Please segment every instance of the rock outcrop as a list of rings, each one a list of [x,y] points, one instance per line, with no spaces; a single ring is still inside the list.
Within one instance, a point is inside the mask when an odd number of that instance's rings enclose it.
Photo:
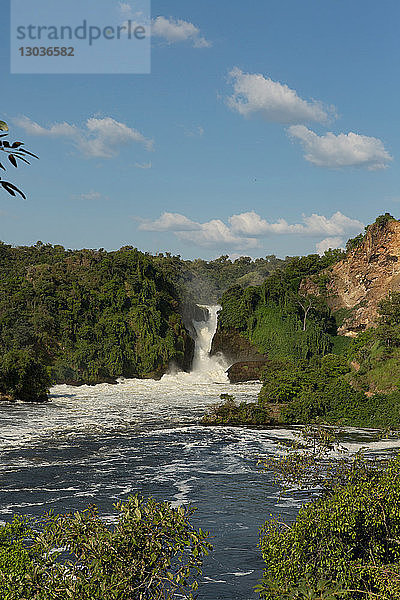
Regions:
[[[188,302],[184,302],[180,307],[180,312],[184,324],[186,329],[194,340],[196,337],[196,331],[193,325],[194,321],[200,322],[205,321],[209,318],[209,313],[208,309],[204,306],[200,306],[196,304]]]
[[[259,352],[255,346],[235,329],[222,329],[218,328],[213,338],[211,350],[211,355],[222,353],[226,359],[231,365],[227,372],[230,382],[235,383],[257,380],[260,378],[261,371],[267,362],[267,357]]]
[[[220,353],[224,355],[228,362],[233,363],[247,361],[265,361],[266,357],[258,352],[257,348],[248,340],[241,335],[236,329],[222,329],[218,328],[214,336],[210,354],[213,355]]]
[[[261,373],[267,362],[265,358],[265,360],[255,361],[247,361],[237,362],[232,365],[227,371],[228,376],[230,383],[236,383],[250,381],[255,381],[260,379]]]
[[[375,223],[369,227],[363,240],[357,248],[348,252],[345,258],[334,265],[325,273],[325,293],[328,304],[334,313],[342,309],[343,322],[338,331],[339,334],[354,337],[360,332],[376,324],[378,316],[378,303],[392,291],[400,291],[400,222],[394,219]],[[310,278],[302,282],[300,292],[317,295],[321,294],[321,278],[319,283]]]

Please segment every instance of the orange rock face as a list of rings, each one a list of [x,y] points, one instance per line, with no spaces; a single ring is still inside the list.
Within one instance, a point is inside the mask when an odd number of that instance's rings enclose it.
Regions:
[[[345,259],[335,264],[326,273],[329,277],[329,281],[326,286],[326,299],[333,312],[342,309],[352,310],[351,315],[346,318],[338,331],[339,334],[354,337],[360,332],[376,324],[378,316],[377,310],[379,302],[391,291],[400,292],[400,221],[392,220],[384,224],[377,223],[369,227],[363,242],[355,250],[348,252]],[[317,284],[309,279],[302,282],[301,287],[302,292],[319,295],[320,291]]]

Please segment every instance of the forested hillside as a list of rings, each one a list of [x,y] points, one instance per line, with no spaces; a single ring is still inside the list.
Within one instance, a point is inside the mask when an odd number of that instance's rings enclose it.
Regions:
[[[160,378],[172,363],[185,370],[190,370],[195,344],[184,324],[182,316],[189,313],[194,302],[213,303],[231,283],[246,285],[251,281],[263,279],[283,261],[272,256],[254,261],[246,256],[232,262],[226,255],[214,261],[184,261],[178,256],[145,254],[129,246],[114,252],[99,250],[66,250],[61,246],[39,243],[30,247],[13,247],[0,242],[0,392],[6,399],[45,400],[50,385],[56,383],[88,383],[113,382],[118,377]]]
[[[366,234],[348,242],[348,252],[330,251],[323,256],[313,255],[289,260],[260,286],[245,289],[235,286],[226,291],[222,298],[222,309],[213,350],[218,352],[228,345],[231,358],[237,353],[236,361],[244,361],[241,355],[244,339],[253,349],[254,355],[244,362],[239,362],[229,370],[234,376],[258,373],[263,383],[257,404],[237,407],[231,398],[223,398],[226,402],[204,418],[206,424],[221,423],[269,425],[276,422],[290,424],[309,423],[323,419],[328,422],[367,427],[400,427],[400,293],[392,288],[398,284],[398,261],[387,260],[388,246],[382,244],[383,237],[390,236],[390,257],[399,253],[400,239],[397,233],[399,223],[386,213],[366,228]],[[368,307],[370,314],[377,315],[359,328],[365,330],[354,337],[337,335],[345,316],[348,320],[353,309],[345,310],[332,291],[340,273],[350,272],[366,302],[353,301],[354,315]],[[352,289],[350,282],[345,293],[351,299]],[[371,285],[378,277],[380,284],[371,291]],[[368,278],[362,265],[368,262]]]
[[[0,249],[0,351],[1,392],[26,400],[44,397],[46,388],[50,382],[78,382],[96,383],[120,376],[156,377],[161,375],[172,361],[184,369],[190,367],[194,344],[184,327],[179,311],[180,300],[174,286],[151,258],[131,247],[110,253],[100,250],[69,251],[60,246],[44,245],[39,242],[36,246],[14,248],[1,244]],[[32,387],[32,377],[38,382]]]
[[[299,292],[300,283],[304,277],[318,274],[339,259],[344,254],[339,250],[325,252],[324,256],[312,255],[287,259],[283,267],[277,270],[260,285],[244,289],[236,285],[224,293],[221,300],[222,308],[219,319],[218,331],[228,333],[233,330],[239,333],[253,344],[257,350],[271,358],[281,358],[308,359],[316,355],[323,355],[330,351],[335,343],[336,323],[323,298],[303,295]]]
[[[255,259],[244,256],[231,260],[227,254],[210,261],[206,261],[200,258],[192,261],[188,260],[183,260],[178,256],[173,256],[167,253],[155,255],[154,259],[161,269],[166,272],[179,290],[181,295],[196,303],[205,304],[216,304],[226,290],[234,285],[238,285],[243,288],[259,285],[264,282],[266,278],[287,262],[291,258],[280,259],[273,255]]]

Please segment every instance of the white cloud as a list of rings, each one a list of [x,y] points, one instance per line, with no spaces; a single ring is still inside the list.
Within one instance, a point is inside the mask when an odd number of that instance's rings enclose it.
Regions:
[[[158,16],[152,23],[152,36],[164,39],[168,44],[172,44],[186,41],[190,41],[195,48],[203,48],[210,47],[212,44],[201,35],[199,28],[189,22],[179,19],[175,19]]]
[[[338,211],[329,218],[322,215],[314,214],[310,216],[303,216],[303,223],[289,224],[284,218],[272,223],[267,221],[254,212],[249,212],[231,216],[227,224],[217,218],[204,223],[199,223],[191,220],[182,214],[165,212],[156,221],[142,221],[139,226],[140,230],[148,231],[173,232],[179,239],[191,242],[197,246],[242,249],[257,248],[260,244],[259,239],[271,234],[280,235],[294,235],[326,238],[330,244],[336,247],[342,243],[342,236],[363,230],[363,225],[360,221],[347,217]]]
[[[338,248],[343,249],[344,242],[343,238],[339,237],[328,237],[317,243],[316,246],[317,252],[322,256],[326,250],[332,249],[336,249]]]
[[[358,231],[363,228],[363,224],[359,221],[348,217],[338,211],[329,218],[322,215],[314,214],[310,216],[303,216],[303,223],[290,224],[284,219],[279,219],[273,223],[268,222],[253,211],[231,216],[229,219],[232,231],[238,234],[257,237],[272,234],[284,235],[285,234],[294,234],[310,236],[318,236],[323,235],[338,236],[350,231]]]
[[[102,194],[96,191],[92,190],[86,193],[82,193],[80,196],[81,199],[86,200],[97,200],[101,198],[102,196]]]
[[[128,3],[124,2],[119,2],[119,7],[121,14],[127,18],[129,18],[132,16],[133,12],[132,6]]]
[[[205,132],[203,127],[201,126],[196,126],[190,129],[183,126],[182,125],[185,136],[190,137],[203,137],[204,133]]]
[[[140,169],[147,170],[152,168],[152,162],[150,161],[146,163],[135,163],[135,167]]]
[[[256,248],[259,244],[258,240],[254,239],[235,235],[229,227],[220,220],[212,220],[200,225],[200,230],[179,232],[178,236],[182,239],[190,241],[199,246],[211,247],[215,246],[220,247],[245,248]]]
[[[193,222],[185,216],[178,213],[174,213],[164,212],[159,219],[152,221],[143,221],[139,226],[139,230],[150,231],[171,231],[175,232],[186,231],[192,231],[201,228],[200,224]]]
[[[54,137],[73,137],[79,134],[79,128],[66,122],[61,123],[57,123],[48,128],[43,127],[26,116],[13,119],[15,124],[23,129],[27,133],[31,135]]]
[[[369,170],[375,170],[387,168],[389,164],[393,159],[384,147],[383,143],[380,139],[357,134],[352,132],[336,135],[331,132],[326,133],[325,135],[319,136],[313,131],[302,125],[294,125],[288,128],[288,134],[293,138],[299,140],[303,147],[305,152],[305,159],[315,165],[321,167],[337,168],[346,167],[365,167]]]
[[[26,133],[37,136],[65,138],[71,139],[75,146],[88,158],[112,158],[118,155],[121,146],[136,143],[142,144],[149,152],[153,147],[153,141],[144,137],[139,131],[128,126],[109,117],[101,118],[89,118],[83,127],[67,123],[56,123],[51,126],[46,128],[33,121],[24,115],[23,117],[14,119],[14,123],[18,126],[24,129]]]
[[[232,81],[234,93],[227,100],[228,105],[234,110],[245,116],[259,115],[267,120],[284,124],[301,123],[313,121],[325,123],[335,114],[334,107],[326,107],[320,102],[313,100],[307,101],[298,96],[297,92],[286,85],[265,77],[261,74],[244,73],[238,68],[234,68],[229,74]]]

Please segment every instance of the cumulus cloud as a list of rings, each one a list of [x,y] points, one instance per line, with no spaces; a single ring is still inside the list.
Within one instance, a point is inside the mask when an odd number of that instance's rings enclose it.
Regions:
[[[155,221],[142,221],[138,228],[145,231],[173,232],[179,239],[189,241],[198,246],[211,247],[220,247],[236,249],[249,249],[259,247],[261,238],[271,235],[293,235],[326,238],[318,244],[329,243],[333,248],[343,243],[342,236],[363,230],[363,223],[337,212],[330,217],[316,214],[309,216],[304,216],[301,223],[290,224],[284,219],[280,219],[275,222],[269,222],[253,211],[231,216],[226,224],[217,218],[203,223],[196,222],[181,214],[165,212]]]
[[[316,246],[317,251],[321,256],[325,253],[324,252],[330,249],[335,249],[339,248],[343,249],[344,242],[343,238],[339,237],[328,237],[317,243]]]
[[[201,228],[200,224],[193,222],[185,216],[177,213],[164,212],[159,219],[152,221],[145,220],[139,225],[139,229],[146,231],[171,231],[175,232],[186,231],[192,231]]]
[[[238,234],[257,237],[272,234],[294,234],[310,236],[319,236],[323,235],[338,236],[350,231],[358,231],[363,228],[363,224],[359,221],[348,217],[338,211],[329,218],[322,215],[314,214],[310,216],[303,216],[303,223],[290,224],[284,219],[279,219],[273,223],[269,222],[253,211],[231,216],[229,219],[232,231]]]
[[[320,136],[303,125],[294,125],[288,128],[288,135],[294,139],[299,140],[302,145],[305,152],[305,159],[315,165],[321,167],[335,168],[350,167],[364,167],[370,170],[375,170],[387,168],[389,164],[393,159],[384,147],[383,142],[378,138],[361,135],[351,132],[347,134],[342,133],[338,135],[329,132],[324,135]]]
[[[235,235],[229,227],[220,220],[215,219],[205,223],[198,223],[191,220],[182,214],[166,212],[161,215],[159,219],[152,221],[145,220],[140,223],[139,229],[146,231],[172,232],[179,238],[183,240],[189,241],[199,246],[208,247],[223,247],[227,246],[240,249],[241,248],[255,247],[259,244],[257,240]]]
[[[60,123],[56,123],[47,128],[42,126],[25,116],[13,120],[15,124],[25,130],[27,134],[45,137],[64,138],[70,139],[73,143],[81,152],[86,158],[112,158],[118,155],[121,146],[133,143],[138,143],[144,146],[149,152],[153,147],[153,141],[144,137],[139,131],[128,126],[109,117],[101,118],[88,118],[83,128],[66,122]]]
[[[169,44],[173,44],[188,41],[196,48],[206,48],[212,46],[211,42],[201,35],[200,29],[190,22],[179,19],[167,18],[163,16],[158,16],[152,23],[152,36],[162,38]]]
[[[302,123],[313,121],[325,123],[335,114],[334,107],[326,107],[320,102],[314,100],[306,101],[299,96],[296,91],[290,88],[285,84],[275,81],[260,74],[245,73],[238,68],[234,68],[229,74],[233,85],[233,93],[227,100],[228,106],[245,117],[257,115],[271,121],[286,124]]]
[[[194,243],[199,246],[211,247],[215,246],[220,247],[245,248],[256,248],[259,244],[257,239],[239,236],[234,234],[230,228],[226,224],[220,220],[212,220],[201,225],[199,230],[181,232],[179,235],[180,238]]]

